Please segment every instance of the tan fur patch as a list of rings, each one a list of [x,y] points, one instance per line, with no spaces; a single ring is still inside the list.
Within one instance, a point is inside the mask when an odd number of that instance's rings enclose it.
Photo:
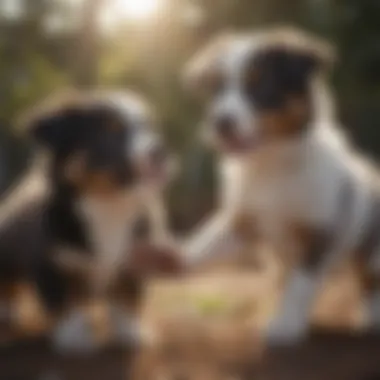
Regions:
[[[121,190],[117,185],[116,181],[113,180],[112,175],[105,170],[103,171],[86,171],[86,156],[85,151],[81,153],[77,153],[69,158],[64,168],[65,177],[69,180],[69,182],[82,191],[82,193],[100,196],[109,196]]]
[[[96,172],[86,173],[77,183],[78,187],[82,193],[87,195],[92,196],[103,198],[108,198],[120,193],[122,191],[122,187],[117,185],[117,183],[107,171],[98,171]]]
[[[284,107],[274,110],[263,112],[260,116],[260,120],[261,128],[264,138],[272,140],[277,140],[295,136],[297,134],[303,131],[310,117],[310,106],[306,100],[298,97],[289,97]]]
[[[64,167],[64,174],[66,179],[72,184],[79,186],[85,174],[86,156],[85,152],[80,153],[80,152],[75,154],[68,158],[66,163]]]
[[[105,171],[96,171],[98,172],[88,173],[86,177],[87,177],[82,183],[82,189],[88,193],[96,195],[108,195],[112,194],[119,189],[111,178],[109,173]]]

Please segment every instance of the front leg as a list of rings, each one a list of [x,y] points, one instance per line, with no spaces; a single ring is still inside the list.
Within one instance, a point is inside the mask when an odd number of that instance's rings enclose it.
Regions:
[[[302,229],[302,233],[297,233],[300,244],[300,255],[296,259],[298,265],[293,265],[288,274],[285,284],[285,290],[280,305],[279,310],[275,317],[270,323],[266,335],[266,341],[271,346],[278,346],[289,345],[301,342],[308,334],[311,310],[321,282],[323,280],[326,270],[326,252],[329,248],[331,243],[331,234],[327,232],[314,231]]]
[[[119,343],[128,347],[135,347],[144,346],[150,343],[154,334],[146,329],[141,322],[141,313],[144,301],[147,283],[144,274],[140,273],[135,267],[131,267],[129,262],[124,264],[114,284],[109,290],[108,298],[110,302],[110,314],[112,330],[112,341]]]
[[[51,339],[55,350],[67,352],[83,352],[90,351],[97,348],[98,343],[93,330],[91,320],[87,308],[87,301],[89,297],[89,292],[86,281],[83,277],[82,268],[78,263],[83,261],[72,260],[68,261],[52,260],[47,257],[40,261],[35,273],[35,281],[38,292],[54,324]],[[61,251],[57,247],[56,251]]]
[[[312,274],[299,267],[294,270],[286,284],[285,291],[278,313],[274,319],[270,322],[268,330],[266,334],[266,341],[271,346],[278,346],[289,345],[300,342],[306,337],[309,327],[309,323],[310,311],[314,300],[318,282],[320,277],[316,274]]]
[[[242,247],[243,239],[241,235],[237,230],[236,226],[238,218],[236,214],[229,213],[222,210],[218,212],[197,229],[195,233],[184,242],[184,251],[186,255],[185,260],[190,268],[194,267],[195,268],[211,262],[215,259],[219,259],[229,257],[234,254]]]

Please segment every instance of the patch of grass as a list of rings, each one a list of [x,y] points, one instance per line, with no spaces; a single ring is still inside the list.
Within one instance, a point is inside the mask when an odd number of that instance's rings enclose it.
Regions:
[[[231,310],[231,305],[226,299],[221,296],[209,295],[202,295],[202,296],[195,297],[193,301],[198,312],[203,316],[209,317],[216,316],[222,316],[228,314]]]

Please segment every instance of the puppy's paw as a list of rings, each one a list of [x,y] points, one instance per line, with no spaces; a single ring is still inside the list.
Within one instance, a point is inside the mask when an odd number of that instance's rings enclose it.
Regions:
[[[185,266],[185,261],[180,252],[180,248],[173,244],[141,243],[143,244],[137,244],[134,248],[127,264],[127,268],[130,272],[138,274],[141,277],[154,276],[152,277],[169,276],[175,276],[184,273],[186,269]]]
[[[90,322],[82,312],[76,311],[71,314],[60,322],[53,333],[52,339],[54,348],[59,352],[64,353],[87,353],[95,351],[98,347],[97,341],[92,330],[93,330]]]
[[[296,319],[291,319],[287,320],[279,319],[274,321],[270,324],[265,337],[265,343],[270,347],[279,347],[290,346],[302,343],[307,337],[308,331],[308,326],[307,324]]]
[[[144,347],[149,346],[153,344],[155,340],[154,332],[148,329],[143,327],[136,317],[132,317],[121,311],[116,309],[112,313],[113,339],[116,342],[128,347]]]
[[[136,321],[131,320],[129,321],[125,321],[118,326],[117,334],[120,342],[126,345],[131,345],[139,347],[144,346],[142,347],[150,346],[154,343],[155,339],[154,333],[148,329],[144,327]]]

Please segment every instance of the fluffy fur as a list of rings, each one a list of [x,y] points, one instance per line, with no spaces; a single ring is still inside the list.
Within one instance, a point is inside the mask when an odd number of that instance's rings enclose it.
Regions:
[[[326,75],[333,61],[333,51],[323,42],[300,31],[289,29],[275,29],[244,35],[229,36],[212,43],[190,63],[184,76],[193,90],[202,90],[209,102],[206,125],[210,140],[221,153],[222,194],[220,209],[190,240],[187,247],[189,260],[196,263],[226,250],[227,242],[235,245],[239,243],[236,232],[236,221],[242,214],[249,218],[258,235],[274,245],[286,264],[288,275],[284,285],[284,297],[277,314],[267,330],[267,340],[272,344],[290,344],[304,338],[308,330],[310,310],[321,282],[334,265],[347,258],[354,260],[367,291],[371,326],[379,327],[380,319],[376,281],[377,270],[368,259],[376,256],[380,242],[377,236],[380,194],[376,176],[371,164],[362,159],[352,148],[339,129],[327,84]]]
[[[92,348],[95,342],[83,311],[95,300],[106,298],[111,304],[115,321],[113,325],[117,339],[128,341],[138,332],[136,328],[135,313],[141,298],[143,269],[136,270],[135,250],[141,241],[136,240],[136,226],[143,217],[151,228],[151,244],[161,248],[170,238],[167,228],[165,211],[161,199],[161,191],[170,176],[170,158],[161,140],[147,103],[135,94],[106,92],[104,93],[76,94],[50,102],[30,113],[26,122],[26,130],[42,152],[37,169],[20,183],[4,201],[1,209],[0,234],[0,283],[5,286],[23,280],[31,280],[51,316],[59,319],[53,336],[54,342],[60,348],[73,349]],[[134,312],[128,317],[124,312],[128,301]],[[124,297],[114,297],[115,288],[124,290]],[[155,268],[159,270],[159,258],[155,258],[157,264]],[[149,260],[149,255],[145,252],[145,260]]]

